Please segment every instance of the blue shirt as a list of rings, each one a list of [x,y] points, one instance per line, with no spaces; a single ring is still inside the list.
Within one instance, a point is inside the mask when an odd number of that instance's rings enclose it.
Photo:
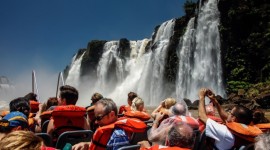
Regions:
[[[120,148],[121,147],[129,145],[129,140],[127,135],[123,129],[116,128],[112,134],[107,144],[107,150],[116,150]]]

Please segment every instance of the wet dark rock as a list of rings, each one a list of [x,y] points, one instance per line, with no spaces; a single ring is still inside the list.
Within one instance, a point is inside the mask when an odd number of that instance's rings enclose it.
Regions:
[[[266,94],[262,94],[257,97],[254,99],[261,107],[261,108],[266,109],[270,109],[270,93]]]

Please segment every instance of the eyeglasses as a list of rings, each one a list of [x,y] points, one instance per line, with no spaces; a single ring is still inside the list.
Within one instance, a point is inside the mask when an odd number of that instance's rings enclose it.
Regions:
[[[233,116],[235,116],[231,111],[227,112]]]
[[[103,118],[104,117],[110,113],[110,112],[107,113],[101,116],[95,116],[95,119],[98,121],[102,120]]]

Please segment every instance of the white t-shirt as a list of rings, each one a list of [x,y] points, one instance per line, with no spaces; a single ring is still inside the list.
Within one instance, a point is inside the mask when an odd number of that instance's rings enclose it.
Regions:
[[[234,144],[235,139],[234,136],[225,125],[221,124],[220,124],[209,118],[208,118],[206,122],[206,136],[209,137],[213,138],[215,141],[215,146],[219,149],[226,150],[232,148]]]

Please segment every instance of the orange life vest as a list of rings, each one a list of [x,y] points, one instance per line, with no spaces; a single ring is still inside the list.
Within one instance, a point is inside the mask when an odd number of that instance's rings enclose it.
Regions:
[[[54,137],[58,137],[59,135],[65,131],[72,130],[82,130],[84,129],[85,119],[84,114],[85,116],[86,110],[84,107],[81,107],[73,105],[68,105],[64,106],[56,106],[52,113],[52,118],[54,121]]]
[[[131,106],[127,105],[123,105],[121,106],[120,106],[119,110],[119,114],[123,114],[123,112],[131,111]]]
[[[31,112],[30,110],[31,113],[36,113],[39,109],[39,105],[40,103],[36,101],[32,100],[30,100],[30,106],[31,110],[30,108]]]
[[[223,123],[222,119],[218,117],[211,115],[207,115],[208,118],[210,118],[215,121],[221,124]],[[205,124],[199,119],[197,119],[199,123],[199,129],[202,133],[203,132],[205,128]]]
[[[270,130],[270,123],[262,123],[258,124],[255,124],[255,126],[262,130],[264,132],[266,132]]]
[[[89,150],[105,150],[107,146],[107,144],[115,127],[114,122],[113,124],[105,125],[107,126],[100,127],[96,130],[94,134],[90,145]]]
[[[139,150],[191,150],[188,148],[184,148],[176,147],[172,147],[157,145],[153,145],[153,146],[147,149],[148,148],[142,148]]]
[[[146,125],[144,122],[138,119],[134,118],[119,118],[116,122],[102,127],[100,127],[96,130],[94,134],[90,145],[89,150],[105,150],[107,146],[107,144],[114,130],[114,128],[120,128],[124,130],[127,134],[135,132],[144,132],[147,126]]]
[[[183,122],[189,125],[194,129],[198,129],[199,127],[199,121],[198,123],[197,119],[194,118],[189,116],[173,116],[169,118],[174,119],[174,122]]]
[[[50,119],[52,115],[52,111],[53,113],[52,109],[51,111],[46,111],[42,112],[40,116],[41,120],[41,126],[46,120],[50,120]]]
[[[28,126],[31,131],[35,131],[35,127],[36,123],[35,125],[35,119],[34,121],[35,114],[31,113],[29,113],[28,120]]]
[[[137,118],[143,121],[146,121],[150,119],[151,118],[149,114],[145,112],[137,111],[128,111],[124,113],[125,118],[126,117],[133,118]]]
[[[235,144],[234,144],[236,147],[241,145],[245,145],[246,144],[255,142],[255,137],[263,133],[262,132],[258,127],[257,127],[253,125],[246,125],[241,123],[233,122],[229,122],[225,124],[231,132],[235,135]]]

